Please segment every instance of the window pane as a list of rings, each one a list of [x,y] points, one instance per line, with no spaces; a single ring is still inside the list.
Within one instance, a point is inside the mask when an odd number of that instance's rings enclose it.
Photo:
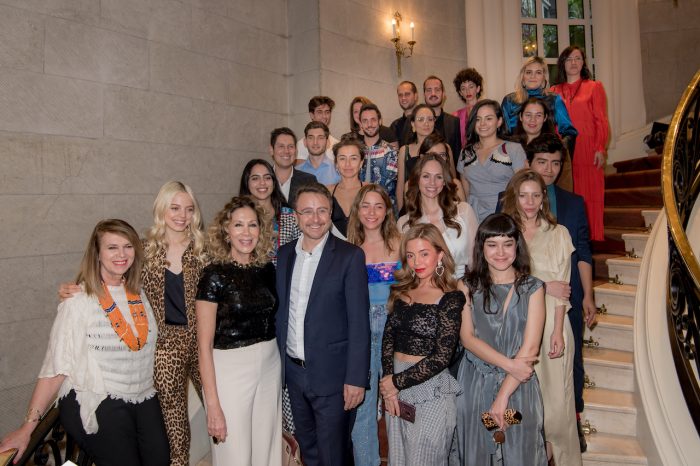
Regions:
[[[583,0],[568,0],[568,15],[569,19],[584,19],[584,11]]]
[[[589,13],[589,18],[592,19],[592,0],[589,0],[589,5],[588,9]]]
[[[549,64],[547,65],[548,69],[548,86],[552,86],[553,84],[557,82],[558,68],[559,67],[555,64]]]
[[[557,9],[556,0],[542,0],[543,18],[557,18]]]
[[[526,18],[532,18],[536,17],[536,13],[535,0],[521,0],[521,17]]]
[[[585,39],[585,30],[583,25],[569,25],[569,39],[570,45],[578,45],[581,49],[586,50]]]
[[[522,37],[523,57],[529,57],[537,55],[537,25],[533,24],[522,24]]]
[[[558,37],[558,27],[555,25],[543,25],[543,45],[546,58],[557,58],[559,54]]]

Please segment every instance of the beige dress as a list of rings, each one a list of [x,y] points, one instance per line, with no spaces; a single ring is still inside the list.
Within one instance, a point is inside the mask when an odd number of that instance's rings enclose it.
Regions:
[[[561,358],[551,359],[547,354],[550,348],[550,339],[554,326],[555,307],[564,305],[568,313],[570,306],[569,301],[555,298],[546,293],[546,319],[538,363],[534,366],[540,383],[544,407],[544,421],[545,439],[553,445],[553,457],[557,465],[576,466],[582,463],[576,423],[573,382],[574,339],[569,319],[564,317],[564,338],[565,352]],[[544,221],[528,243],[531,259],[532,275],[545,282],[554,281],[570,281],[571,255],[575,249],[568,231],[561,225],[549,226]]]

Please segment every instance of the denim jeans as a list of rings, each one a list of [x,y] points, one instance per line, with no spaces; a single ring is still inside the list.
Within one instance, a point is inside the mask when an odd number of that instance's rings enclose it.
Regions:
[[[358,408],[352,436],[355,466],[380,466],[377,413],[378,405],[378,383],[382,374],[381,359],[381,349],[383,332],[387,317],[385,305],[371,305],[369,315],[370,319],[371,341],[370,382],[370,388],[366,390],[364,400]]]

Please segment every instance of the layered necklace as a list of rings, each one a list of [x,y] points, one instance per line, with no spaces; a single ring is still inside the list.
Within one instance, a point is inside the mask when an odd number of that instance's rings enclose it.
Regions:
[[[120,339],[133,351],[138,351],[146,344],[149,325],[146,311],[139,295],[132,293],[125,288],[129,310],[134,322],[138,336],[135,335],[131,327],[126,321],[121,311],[115,302],[110,293],[107,286],[102,282],[103,294],[98,298],[101,306],[109,320],[113,329]]]

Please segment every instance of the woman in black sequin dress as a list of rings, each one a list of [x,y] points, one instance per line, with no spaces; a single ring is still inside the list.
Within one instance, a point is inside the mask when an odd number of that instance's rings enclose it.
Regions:
[[[281,369],[274,324],[277,301],[275,289],[275,271],[268,254],[271,246],[270,224],[265,219],[264,213],[250,197],[234,197],[216,216],[208,231],[212,264],[205,268],[199,284],[196,305],[200,368],[207,415],[208,432],[213,438],[212,457],[213,465],[279,465],[281,454]]]
[[[447,369],[458,343],[461,315],[467,298],[453,276],[455,264],[439,230],[433,224],[419,224],[409,229],[403,239],[400,253],[403,267],[395,273],[397,283],[392,286],[388,303],[389,315],[385,328],[382,349],[382,365],[384,376],[380,382],[380,389],[389,415],[387,419],[390,464],[415,465],[446,465],[456,424],[455,397],[460,387]],[[401,414],[400,403],[407,403],[415,407],[415,423],[397,416]]]

